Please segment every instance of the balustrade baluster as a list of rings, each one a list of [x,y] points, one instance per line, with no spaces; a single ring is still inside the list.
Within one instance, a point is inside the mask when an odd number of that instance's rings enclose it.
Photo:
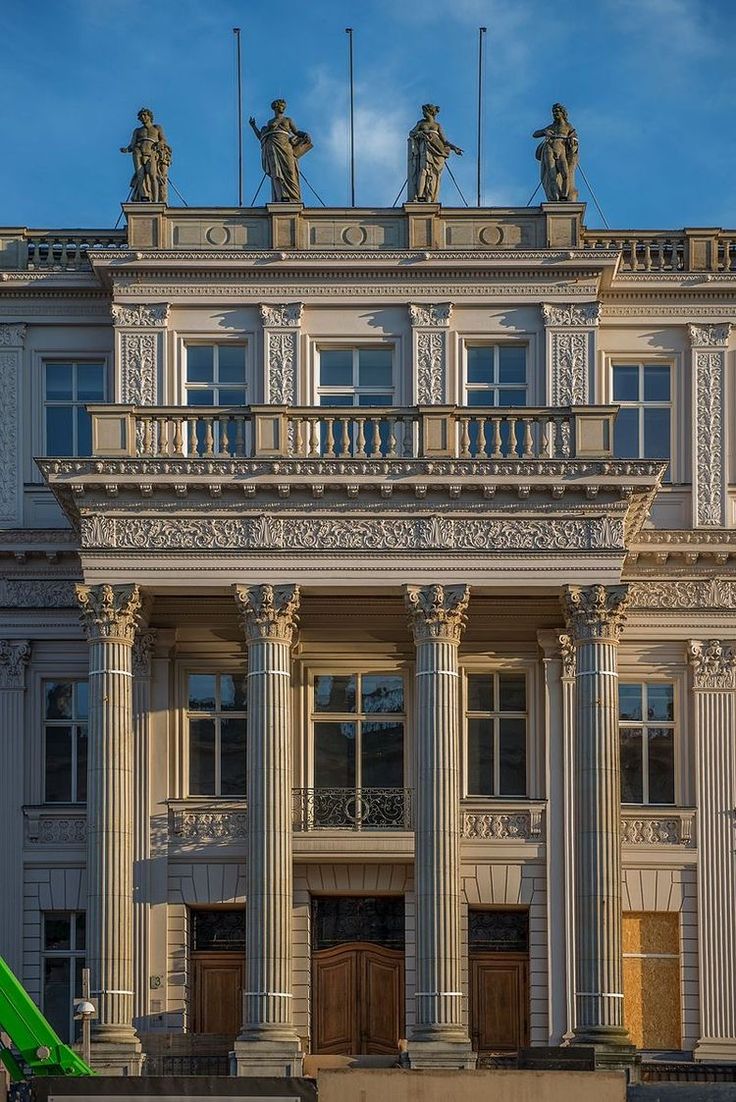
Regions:
[[[539,454],[549,459],[551,452],[550,446],[549,425],[550,423],[547,414],[538,420],[540,439],[540,445]]]
[[[326,435],[324,455],[331,458],[335,456],[335,441],[333,429],[334,418],[329,416],[326,420]]]
[[[396,425],[396,419],[392,417],[387,420],[387,449],[386,454],[387,458],[395,458],[397,455],[396,444],[397,446]]]
[[[372,428],[372,434],[369,454],[369,458],[375,458],[381,455],[381,440],[380,433],[382,422],[382,418],[378,417],[371,417],[369,421]]]
[[[523,419],[524,433],[522,449],[522,457],[525,458],[533,457],[534,453],[533,444],[532,427],[532,423],[536,423],[536,418],[524,417]]]
[[[365,417],[356,417],[357,429],[356,450],[355,455],[366,459],[365,443],[366,445],[365,428]]]
[[[236,435],[235,446],[235,455],[242,458],[245,454],[245,420],[242,416],[238,416],[235,420],[235,431]],[[287,441],[288,439],[288,425],[287,427]]]
[[[204,449],[204,456],[208,458],[214,457],[214,418],[210,415],[206,415],[203,419],[205,428]]]
[[[502,447],[501,418],[495,414],[491,418],[493,429],[493,438],[491,458],[496,459],[502,458]]]
[[[645,241],[643,245],[643,252],[644,270],[649,271],[652,269],[652,241]]]
[[[225,416],[218,418],[219,426],[219,455],[222,457],[229,457],[229,435],[228,431],[229,423],[229,418],[226,414]]]
[[[309,437],[309,447],[308,458],[320,458],[321,430],[322,421],[318,418],[308,418]]]
[[[136,418],[136,439],[138,439],[138,427],[142,424],[142,451],[144,456],[152,456],[152,422],[150,417],[146,416],[141,418]]]
[[[460,435],[459,448],[459,458],[471,458],[470,448],[469,417],[461,417],[459,420]]]
[[[516,438],[516,425],[518,420],[516,416],[505,416],[503,419],[508,426],[508,457],[518,456],[518,446]]]
[[[182,430],[183,418],[178,416],[174,418],[174,438],[173,442],[174,450],[174,454],[178,457],[183,456],[183,435]]]
[[[198,455],[197,422],[197,418],[189,414],[186,419],[187,432],[186,435],[186,455],[190,457]]]
[[[340,445],[337,453],[339,458],[346,458],[350,456],[350,422],[348,418],[343,416],[338,419],[340,427]]]

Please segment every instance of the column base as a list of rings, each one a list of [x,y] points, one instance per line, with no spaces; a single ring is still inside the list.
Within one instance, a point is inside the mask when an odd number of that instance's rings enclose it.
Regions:
[[[100,1075],[115,1076],[138,1076],[142,1074],[144,1058],[140,1041],[136,1040],[129,1042],[92,1042],[90,1048],[90,1062],[93,1069]]]
[[[639,1059],[636,1046],[632,1044],[628,1030],[623,1027],[603,1026],[583,1028],[575,1031],[570,1046],[585,1046],[593,1051],[596,1070],[626,1070],[634,1066]]]
[[[451,1069],[470,1070],[476,1067],[477,1055],[473,1050],[469,1038],[460,1034],[455,1038],[451,1037],[415,1038],[409,1039],[406,1051],[406,1061],[411,1069]]]
[[[736,1038],[710,1038],[706,1037],[698,1040],[693,1052],[693,1059],[697,1062],[736,1062]]]
[[[230,1074],[243,1077],[254,1076],[267,1076],[283,1078],[290,1077],[300,1077],[303,1072],[303,1062],[304,1054],[301,1048],[301,1042],[297,1039],[238,1039],[234,1043],[234,1047],[230,1054]]]

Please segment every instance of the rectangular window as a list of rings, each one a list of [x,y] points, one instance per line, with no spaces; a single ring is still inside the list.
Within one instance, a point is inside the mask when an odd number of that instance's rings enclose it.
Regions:
[[[84,803],[86,799],[87,777],[87,746],[88,686],[86,681],[44,682],[44,797],[46,803]]]
[[[222,344],[204,344],[194,343],[186,345],[186,361],[185,382],[186,404],[190,406],[247,406],[246,349],[246,345],[227,342]]]
[[[393,405],[395,392],[393,362],[394,358],[394,346],[373,346],[348,348],[324,348],[319,350],[318,361],[318,404],[322,406],[347,406],[384,407]]]
[[[45,440],[45,456],[88,456],[92,455],[91,419],[85,408],[87,403],[101,403],[106,401],[106,368],[103,362],[54,362],[44,362],[43,369]]]
[[[81,996],[82,970],[85,966],[85,914],[81,912],[46,912],[43,916],[42,1004],[44,1014],[63,1042],[70,1043],[78,1039],[80,1023],[74,1021],[73,999]]]
[[[502,345],[475,344],[466,346],[466,375],[465,404],[469,406],[522,407],[528,405],[527,365],[527,348],[522,345]]]
[[[673,684],[621,682],[619,686],[619,737],[620,747],[622,802],[638,804],[673,804],[675,800],[675,757],[674,688]]]
[[[467,795],[495,797],[503,796],[514,797],[527,795],[527,767],[526,763],[527,725],[526,676],[519,672],[498,672],[480,674],[468,673],[466,718],[467,740]]]
[[[659,364],[613,364],[612,400],[620,406],[614,427],[614,453],[617,458],[671,459],[671,423],[672,409],[671,386],[671,369],[669,365]]]
[[[228,797],[243,797],[246,792],[246,747],[247,679],[244,675],[199,673],[188,675],[189,795],[210,795]]]

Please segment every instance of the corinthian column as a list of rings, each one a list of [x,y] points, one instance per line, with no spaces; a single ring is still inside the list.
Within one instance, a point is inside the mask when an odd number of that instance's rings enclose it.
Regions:
[[[233,1052],[236,1075],[300,1076],[303,1056],[292,1022],[292,961],[291,957],[292,865],[291,808],[292,786],[292,757],[290,649],[297,626],[298,586],[235,586],[235,598],[240,612],[248,646],[247,853],[246,884],[246,983],[243,1026]]]
[[[576,1010],[575,1043],[596,1045],[599,1063],[625,1064],[634,1050],[623,1022],[623,976],[621,930],[622,890],[621,846],[620,766],[618,738],[618,697],[617,647],[629,597],[628,585],[586,587],[568,586],[563,596],[563,605],[576,653],[575,678],[575,870]]]
[[[91,971],[92,993],[99,1013],[92,1025],[92,1058],[94,1066],[110,1074],[140,1074],[142,1048],[133,1028],[133,850],[134,819],[132,676],[132,649],[141,601],[137,585],[77,585],[76,591],[89,644],[89,690],[87,839],[87,961]]]
[[[460,918],[459,816],[460,770],[458,706],[458,653],[469,600],[468,586],[407,586],[405,596],[416,647],[415,805],[416,961],[416,1023],[408,1046],[411,1067],[474,1067],[475,1061],[462,1013]]]
[[[24,718],[24,701],[27,665],[31,654],[31,643],[26,640],[1,640],[0,645],[0,775],[0,835],[3,847],[3,888],[0,894],[0,953],[20,979],[23,974],[22,936],[23,932],[23,855],[24,749],[26,736]]]
[[[700,1036],[694,1052],[695,1060],[736,1061],[736,993],[733,980],[736,970],[736,871],[734,867],[734,809],[736,805],[736,764],[734,751],[736,668],[736,650],[718,640],[691,641],[689,647],[694,703],[698,855],[698,934],[700,1002]]]

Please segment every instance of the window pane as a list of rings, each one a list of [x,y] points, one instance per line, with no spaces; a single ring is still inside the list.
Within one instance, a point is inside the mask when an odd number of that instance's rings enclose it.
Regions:
[[[69,401],[73,400],[73,369],[72,364],[48,363],[45,371],[46,389],[46,399],[56,401],[64,400]]]
[[[399,675],[392,675],[384,674],[370,675],[364,674],[361,678],[361,710],[366,713],[402,713],[404,709],[403,690],[403,678]]]
[[[79,913],[76,915],[75,928],[75,946],[77,950],[84,950],[86,947],[86,917],[85,913]]]
[[[71,919],[69,914],[57,913],[45,913],[44,918],[44,949],[49,950],[68,950],[71,946]]]
[[[320,352],[320,386],[351,386],[353,382],[353,358],[351,350],[325,350]]]
[[[488,346],[484,347],[467,347],[467,383],[483,383],[490,384],[493,380],[492,374],[493,370],[493,347]]]
[[[72,728],[65,726],[47,726],[45,734],[45,801],[50,802],[70,802],[72,797],[71,780],[72,755],[71,746]]]
[[[220,345],[218,355],[218,378],[221,383],[245,383],[245,346]]]
[[[494,709],[493,696],[493,677],[485,674],[469,674],[467,679],[468,687],[468,710],[490,712]]]
[[[47,719],[56,719],[73,718],[73,694],[74,686],[72,682],[65,682],[59,683],[49,682],[45,684],[46,703],[45,714]]]
[[[493,728],[491,719],[476,719],[468,719],[468,793],[479,795],[493,795]]]
[[[223,406],[242,406],[246,405],[246,390],[243,388],[228,388],[226,389],[220,388],[218,392],[217,404]]]
[[[197,406],[213,406],[215,403],[213,389],[205,388],[200,389],[196,388],[187,390],[187,404]]]
[[[77,444],[76,455],[81,456],[90,456],[92,452],[91,418],[83,406],[76,406],[77,432]]]
[[[363,393],[358,395],[358,405],[365,407],[384,407],[393,405],[393,396],[387,393],[375,394],[367,394]],[[368,430],[366,427],[366,435]]]
[[[526,405],[526,391],[522,389],[503,388],[497,391],[497,405],[500,407],[517,407]],[[523,430],[522,426],[518,426],[517,431],[521,429],[523,439]]]
[[[392,387],[392,349],[361,349],[358,353],[358,386],[379,387]]]
[[[73,406],[52,406],[46,408],[46,456],[70,456],[74,454],[73,433]]]
[[[625,728],[620,728],[619,738],[620,743],[621,777],[621,797],[623,803],[643,803],[642,750],[642,732],[640,728]]]
[[[666,365],[646,365],[644,369],[644,401],[670,401],[670,368]]]
[[[526,349],[522,347],[502,346],[499,349],[499,375],[498,382],[503,385],[514,384],[526,384]]]
[[[195,711],[211,711],[215,709],[216,693],[216,675],[189,675],[188,702],[189,709]]]
[[[354,403],[354,394],[343,395],[335,394],[322,394],[320,397],[320,406],[352,406]],[[337,433],[337,428],[333,426],[333,431]]]
[[[88,716],[88,681],[81,681],[74,684],[74,696],[75,708],[74,717],[80,719],[86,719]]]
[[[649,796],[649,802],[655,804],[669,804],[674,803],[674,732],[672,728],[660,728],[650,727],[647,731],[648,744]]]
[[[71,1040],[70,1035],[71,1006],[70,973],[70,958],[48,958],[44,960],[44,980],[43,1003],[44,1013],[49,1022],[58,1034],[61,1040],[67,1043]]]
[[[639,365],[621,365],[613,367],[613,402],[639,401]]]
[[[641,684],[620,683],[619,688],[619,718],[622,720],[635,721],[639,721],[643,718],[642,713],[642,688]]]
[[[511,719],[503,718],[500,720],[499,757],[500,776],[499,781],[499,795],[521,796],[526,794],[526,723],[524,719]]]
[[[496,406],[496,391],[488,389],[476,389],[466,391],[466,404],[471,407]]]
[[[375,723],[371,722],[362,724],[361,761],[363,787],[381,787],[402,788],[404,775],[403,768],[404,757],[403,746],[403,723]]]
[[[101,402],[105,400],[105,372],[103,364],[78,364],[77,369],[77,400],[81,402]]]
[[[190,777],[189,790],[192,795],[215,795],[215,724],[213,719],[199,719],[190,719],[189,726],[190,761]]]
[[[639,412],[637,408],[620,408],[614,423],[614,455],[619,458],[639,458]]]
[[[213,382],[213,347],[192,345],[187,347],[187,381],[209,383]]]
[[[222,719],[220,726],[221,758],[221,796],[244,796],[246,791],[246,723],[244,719]]]
[[[322,675],[315,677],[315,711],[323,712],[353,713],[356,709],[356,679],[354,675],[341,676]]]
[[[674,689],[672,685],[664,684],[649,684],[647,688],[647,719],[657,721],[674,721]]]
[[[321,722],[314,725],[314,783],[316,788],[335,787],[355,787],[355,738],[356,728],[354,723],[329,723]]]
[[[670,455],[670,410],[666,408],[644,408],[644,458],[661,459],[668,459]]]
[[[499,711],[526,711],[526,679],[524,674],[517,674],[501,673],[499,677]]]
[[[76,728],[77,748],[77,765],[76,788],[76,798],[77,802],[85,802],[87,794],[87,764],[88,748],[87,725],[82,725]]]
[[[247,706],[247,676],[224,674],[220,678],[220,706],[223,711],[245,711]]]

